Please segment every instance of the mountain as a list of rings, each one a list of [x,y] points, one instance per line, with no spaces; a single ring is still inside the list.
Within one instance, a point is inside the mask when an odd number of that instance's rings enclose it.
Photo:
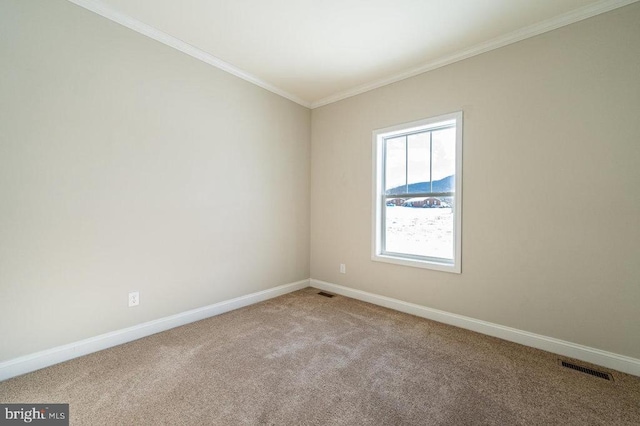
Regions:
[[[432,192],[451,192],[455,191],[455,177],[452,175],[433,182],[433,187]],[[430,182],[421,182],[417,183],[409,184],[408,192],[409,194],[414,193],[420,193],[431,192]],[[404,194],[407,186],[403,185],[391,189],[387,191],[387,195],[391,195]]]

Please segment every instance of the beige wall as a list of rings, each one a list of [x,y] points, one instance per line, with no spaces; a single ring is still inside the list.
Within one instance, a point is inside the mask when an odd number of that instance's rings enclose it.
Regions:
[[[640,358],[640,89],[640,4],[636,4],[312,111],[311,274],[314,278],[633,357]],[[372,130],[463,109],[464,113],[464,171],[462,275],[452,274],[374,262],[370,260],[371,234]],[[347,275],[339,274],[339,263],[347,263]]]
[[[309,277],[309,165],[310,111],[300,106],[62,0],[2,0],[0,10],[0,361]],[[141,306],[128,309],[127,294],[132,289],[141,291]]]
[[[62,0],[2,0],[0,14],[0,361],[312,276],[319,279],[439,309],[640,358],[640,190],[640,78],[640,3],[312,111],[308,110]],[[457,110],[464,110],[464,156],[463,273],[459,275],[371,262],[371,130]],[[142,302],[135,310],[125,307],[129,290],[140,290]],[[338,274],[338,263],[347,263],[347,275]]]

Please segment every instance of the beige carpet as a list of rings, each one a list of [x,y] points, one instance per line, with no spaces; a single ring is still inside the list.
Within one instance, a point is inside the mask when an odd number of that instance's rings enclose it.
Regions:
[[[283,425],[404,425],[547,425],[640,425],[640,378],[612,371],[613,382],[561,367],[555,355],[343,297],[326,298],[316,294],[318,290],[309,288],[272,300],[172,330],[0,383],[0,402],[70,403],[71,424],[118,425],[196,424],[211,425],[256,424]]]

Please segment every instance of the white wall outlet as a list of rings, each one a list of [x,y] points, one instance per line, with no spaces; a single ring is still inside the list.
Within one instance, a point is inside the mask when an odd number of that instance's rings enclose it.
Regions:
[[[139,305],[140,301],[139,296],[139,292],[137,291],[133,291],[135,292],[130,292],[128,298],[128,306],[131,307]]]
[[[340,264],[340,273],[345,274],[346,274],[346,265],[344,264]]]

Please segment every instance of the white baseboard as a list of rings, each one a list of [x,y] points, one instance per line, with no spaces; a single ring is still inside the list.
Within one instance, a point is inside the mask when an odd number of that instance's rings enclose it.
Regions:
[[[550,352],[637,376],[640,376],[640,359],[629,357],[565,341],[496,324],[403,301],[314,279],[310,279],[310,286],[323,290],[428,319],[455,326]]]
[[[309,279],[275,287],[262,291],[173,315],[79,341],[10,360],[0,363],[0,381],[4,380],[72,359],[135,340],[190,323],[214,316],[308,287]]]
[[[314,279],[307,279],[258,292],[141,324],[17,358],[0,363],[0,381],[24,374],[59,363],[148,336],[183,325],[234,310],[298,290],[309,286],[443,323],[474,331],[550,352],[584,361],[640,377],[640,359],[633,358],[573,343],[447,312]]]

